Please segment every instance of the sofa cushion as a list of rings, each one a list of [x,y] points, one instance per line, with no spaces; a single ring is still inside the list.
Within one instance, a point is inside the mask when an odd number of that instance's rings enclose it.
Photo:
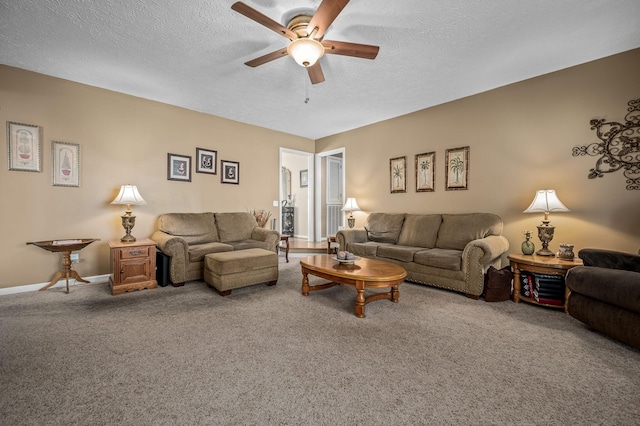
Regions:
[[[442,223],[439,229],[438,235],[435,247],[443,249],[463,250],[469,242],[477,239],[484,238],[490,235],[501,235],[503,226],[502,220],[499,216],[488,213],[472,213],[468,214],[442,214]]]
[[[368,217],[365,226],[368,235],[368,239],[371,241],[389,243],[396,243],[400,234],[404,220],[405,214],[376,213],[371,213]]]
[[[220,241],[215,224],[214,214],[209,212],[205,213],[169,213],[161,215],[158,220],[158,229],[170,235],[179,236],[185,239],[188,244],[199,244]]]
[[[220,237],[220,241],[224,242],[246,240],[251,239],[252,230],[257,226],[257,223],[254,215],[249,212],[231,212],[229,213],[215,213],[216,224],[218,228],[218,232]]]
[[[347,250],[357,256],[371,257],[375,257],[377,254],[378,247],[382,245],[391,245],[388,243],[379,243],[370,241],[365,243],[351,243],[347,245]]]
[[[223,243],[216,242],[212,243],[196,244],[189,246],[189,262],[197,262],[202,261],[207,254],[221,252],[233,251],[234,249],[231,245]]]
[[[414,254],[414,262],[418,264],[444,269],[456,271],[461,271],[462,255],[463,251],[459,250],[443,249],[435,248],[421,251]]]
[[[376,256],[380,258],[385,258],[392,259],[404,262],[413,262],[414,254],[425,249],[421,247],[416,247],[397,245],[385,245],[378,246],[378,248]]]
[[[427,214],[423,215],[415,214],[406,214],[398,240],[397,244],[401,245],[426,248],[434,248],[442,220],[441,214]]]
[[[230,274],[239,273],[266,268],[277,267],[278,263],[278,255],[272,251],[254,248],[252,249],[221,253],[213,253],[205,257],[205,268],[213,272],[219,276]]]
[[[232,246],[234,250],[243,250],[253,248],[259,248],[274,251],[272,248],[268,247],[268,243],[262,241],[251,239],[246,240],[234,241],[227,241],[226,244]]]

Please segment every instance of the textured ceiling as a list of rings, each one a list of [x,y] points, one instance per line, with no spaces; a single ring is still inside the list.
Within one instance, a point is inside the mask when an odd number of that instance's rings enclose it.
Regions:
[[[640,47],[640,0],[480,0],[352,0],[327,31],[326,39],[380,45],[380,53],[374,61],[327,54],[321,60],[326,82],[311,86],[306,71],[287,56],[256,68],[245,67],[244,62],[286,46],[288,40],[229,9],[234,0],[12,0],[0,0],[0,63],[313,139],[327,136],[621,52]],[[245,3],[284,25],[295,10],[317,8],[321,0],[245,0]]]

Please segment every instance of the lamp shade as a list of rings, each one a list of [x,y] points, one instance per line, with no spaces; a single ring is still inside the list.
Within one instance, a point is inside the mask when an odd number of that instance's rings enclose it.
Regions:
[[[126,206],[135,205],[146,205],[147,203],[143,198],[135,185],[122,185],[119,193],[111,203],[111,204],[128,205]]]
[[[358,205],[355,198],[349,197],[346,201],[342,209],[342,211],[352,212],[355,211],[359,211],[361,210]]]
[[[553,212],[565,212],[570,211],[559,199],[556,194],[555,190],[551,189],[545,190],[538,190],[530,206],[522,212],[527,213],[531,213],[542,212],[546,214]]]
[[[324,46],[319,42],[310,38],[299,38],[290,42],[287,48],[287,53],[300,65],[304,67],[309,67],[314,65],[320,57],[324,56]]]

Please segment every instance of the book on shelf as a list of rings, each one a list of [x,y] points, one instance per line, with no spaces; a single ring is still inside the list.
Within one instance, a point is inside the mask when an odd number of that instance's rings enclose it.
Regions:
[[[564,305],[564,301],[559,299],[553,299],[538,297],[539,298],[534,298],[538,303],[552,305],[560,306]]]
[[[551,293],[542,291],[523,289],[521,291],[521,295],[526,297],[533,298],[539,297],[557,299],[563,300],[565,295],[564,291],[560,292]]]
[[[562,281],[564,282],[564,275],[548,274],[544,274],[535,272],[531,273],[536,277],[538,278],[551,280]]]
[[[542,282],[544,283],[537,283],[531,288],[535,290],[558,291],[564,291],[565,287],[565,285],[554,285],[546,283]]]
[[[539,297],[557,299],[564,299],[564,295],[565,295],[564,291],[562,292],[548,292],[544,291],[534,290],[533,293],[534,297]]]

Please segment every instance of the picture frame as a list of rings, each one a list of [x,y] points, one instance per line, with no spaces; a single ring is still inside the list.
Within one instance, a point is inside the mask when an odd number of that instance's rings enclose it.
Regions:
[[[390,189],[391,193],[406,193],[406,156],[390,159]]]
[[[232,184],[239,184],[239,162],[225,160],[221,160],[221,183]]]
[[[171,153],[167,153],[167,179],[171,180],[189,182],[191,181],[191,165],[192,157],[190,156]]]
[[[435,192],[435,158],[436,154],[435,151],[429,152],[415,155],[415,172],[416,192]]]
[[[12,122],[7,122],[7,148],[8,170],[15,171],[42,172],[42,138],[40,126],[22,123]]]
[[[300,171],[300,187],[303,188],[307,188],[308,186],[308,169],[306,169]]]
[[[51,141],[52,165],[52,186],[75,187],[80,187],[80,145],[76,143],[72,143],[57,141]]]
[[[468,190],[469,170],[469,146],[465,147],[461,147],[449,149],[446,150],[445,159],[445,180],[446,178],[445,187],[446,190]]]
[[[203,173],[215,175],[217,174],[217,151],[200,148],[196,148],[196,173]]]

